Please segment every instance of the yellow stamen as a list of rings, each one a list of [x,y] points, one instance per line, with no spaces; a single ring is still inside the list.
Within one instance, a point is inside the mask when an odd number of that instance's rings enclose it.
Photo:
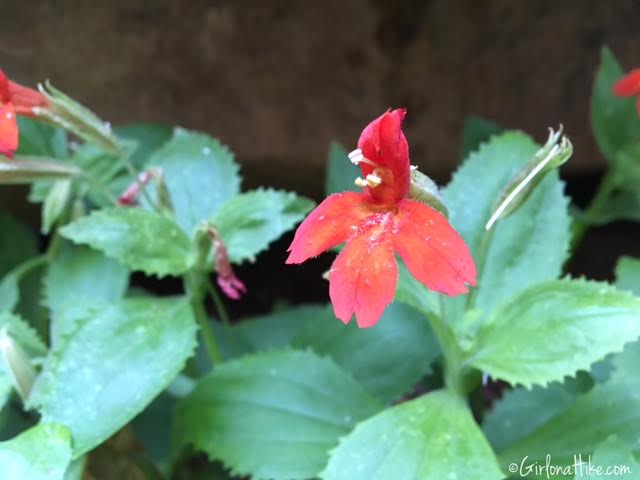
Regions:
[[[369,187],[374,188],[382,184],[382,178],[376,174],[374,173],[366,176],[366,181]]]
[[[366,180],[360,177],[359,177],[355,179],[355,185],[361,188],[364,188],[368,186],[368,184]]]
[[[354,181],[355,185],[361,188],[369,187],[371,188],[375,188],[382,184],[383,182],[382,178],[374,172],[374,173],[367,175],[365,179],[359,177]]]

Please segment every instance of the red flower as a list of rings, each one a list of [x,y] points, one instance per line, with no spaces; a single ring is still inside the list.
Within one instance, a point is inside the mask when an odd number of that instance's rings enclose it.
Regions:
[[[375,324],[394,297],[398,274],[394,252],[401,257],[414,277],[431,289],[451,296],[466,293],[468,284],[476,285],[476,268],[467,245],[439,212],[427,205],[407,198],[410,184],[410,162],[407,142],[400,127],[406,110],[398,109],[385,113],[367,126],[362,133],[358,142],[358,149],[350,154],[351,161],[360,165],[364,179],[357,179],[356,184],[365,188],[364,193],[346,192],[329,196],[300,224],[289,250],[288,264],[298,264],[346,241],[346,246],[334,261],[329,275],[331,299],[336,317],[348,324],[354,313],[361,329]]]
[[[20,85],[8,79],[2,70],[0,70],[0,154],[12,157],[18,146],[18,126],[16,121],[15,114],[30,117],[35,116],[35,107],[48,107],[48,102],[45,96],[35,90]]]
[[[639,117],[640,115],[640,69],[634,69],[613,85],[613,94],[620,97],[628,97],[637,96],[637,107]]]

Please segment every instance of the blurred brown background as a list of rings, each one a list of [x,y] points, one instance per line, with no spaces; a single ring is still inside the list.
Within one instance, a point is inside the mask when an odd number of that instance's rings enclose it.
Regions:
[[[590,133],[588,109],[591,84],[602,44],[610,46],[626,68],[640,65],[640,3],[636,0],[526,0],[440,0],[210,1],[76,0],[3,2],[0,23],[0,64],[15,79],[30,85],[46,78],[114,123],[148,121],[166,122],[213,133],[236,152],[249,186],[262,184],[288,188],[320,198],[323,182],[323,172],[328,140],[337,139],[352,148],[363,125],[388,107],[405,106],[409,109],[406,125],[413,161],[441,182],[446,182],[460,158],[461,128],[467,114],[486,116],[505,126],[523,129],[543,140],[548,127],[563,123],[575,146],[575,156],[562,171],[578,201],[590,196],[605,165]],[[614,257],[632,241],[612,227],[605,241],[621,244],[613,255],[584,253],[585,258],[609,270]],[[603,241],[595,233],[589,241]]]
[[[636,0],[566,0],[558,3],[545,0],[436,0],[214,1],[75,0],[3,2],[0,30],[0,55],[2,68],[27,85],[48,78],[113,122],[162,121],[213,133],[236,152],[251,183],[277,184],[317,195],[328,141],[335,138],[352,147],[362,126],[389,106],[408,106],[407,129],[414,161],[443,181],[459,161],[460,130],[467,114],[486,116],[503,125],[523,129],[543,139],[547,127],[563,122],[576,147],[576,155],[566,168],[567,174],[590,173],[602,168],[602,160],[595,148],[588,124],[588,99],[601,45],[609,45],[627,68],[640,63],[640,3]]]

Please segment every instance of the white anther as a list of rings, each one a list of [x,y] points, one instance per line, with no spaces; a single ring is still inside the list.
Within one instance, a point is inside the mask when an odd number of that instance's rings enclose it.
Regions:
[[[359,159],[363,158],[363,154],[361,149],[356,149],[354,150],[348,154],[349,159],[354,163],[355,163],[360,160]]]
[[[355,149],[347,155],[353,165],[359,165],[360,163],[364,163],[370,165],[375,168],[379,165],[372,161],[365,157],[364,157],[363,153],[361,149]]]

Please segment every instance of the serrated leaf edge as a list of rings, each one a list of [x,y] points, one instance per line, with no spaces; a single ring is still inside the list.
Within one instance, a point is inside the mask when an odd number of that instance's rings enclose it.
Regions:
[[[623,343],[619,349],[615,349],[610,351],[590,362],[581,364],[571,373],[561,375],[543,380],[532,380],[531,382],[519,381],[508,375],[491,376],[491,377],[503,380],[514,386],[521,386],[529,390],[534,386],[540,386],[546,389],[551,383],[558,382],[562,383],[568,378],[575,378],[579,371],[588,371],[592,365],[602,360],[611,354],[621,353],[628,344],[640,339],[640,335],[638,337],[630,339]],[[640,299],[628,291],[619,289],[609,283],[605,282],[589,280],[583,276],[576,278],[572,278],[568,275],[560,279],[538,283],[520,291],[513,297],[495,309],[491,317],[497,318],[496,313],[500,311],[505,306],[514,301],[516,297],[530,290],[541,288],[545,285],[552,283],[575,283],[585,285],[597,285],[631,300],[637,301],[640,307]],[[475,352],[474,354],[465,360],[465,364],[475,363],[475,359],[479,352]],[[488,326],[495,322],[490,322],[485,325]],[[481,369],[481,364],[477,367]]]
[[[286,346],[287,347],[272,348],[253,353],[250,353],[234,359],[224,364],[225,369],[232,364],[240,362],[248,357],[259,359],[281,353],[304,353],[327,362],[335,367],[352,380],[354,384],[359,386],[363,393],[369,397],[372,401],[380,406],[380,411],[384,411],[384,407],[377,398],[370,393],[360,382],[355,379],[351,373],[338,364],[328,355],[321,355],[315,352],[312,348],[308,347],[303,349]],[[268,477],[258,476],[239,465],[232,465],[224,460],[196,445],[191,441],[185,440],[185,444],[191,445],[195,450],[205,453],[210,460],[221,462],[234,476],[245,476],[250,475],[253,480],[292,480],[288,477]],[[341,437],[338,437],[338,441],[346,437],[363,422],[367,420],[367,418],[356,424],[348,433]],[[327,463],[330,457],[329,453],[336,449],[337,446],[327,451]],[[210,375],[216,374],[214,370]]]

